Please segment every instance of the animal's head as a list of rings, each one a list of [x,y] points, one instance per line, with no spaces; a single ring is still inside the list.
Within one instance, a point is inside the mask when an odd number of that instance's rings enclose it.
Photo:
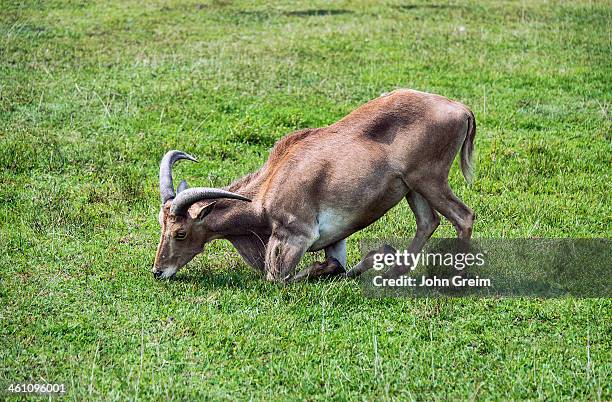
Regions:
[[[217,234],[206,230],[206,217],[212,212],[217,199],[228,198],[246,201],[250,200],[238,194],[219,189],[199,187],[189,189],[185,180],[181,181],[175,194],[173,185],[172,172],[172,165],[179,160],[186,159],[197,162],[192,156],[179,151],[169,151],[163,158],[160,165],[159,183],[162,204],[159,215],[159,222],[161,226],[161,236],[152,272],[156,278],[167,278],[172,276],[195,256],[202,251],[205,243],[214,239]],[[204,204],[198,202],[207,200]],[[194,203],[199,203],[197,209]]]

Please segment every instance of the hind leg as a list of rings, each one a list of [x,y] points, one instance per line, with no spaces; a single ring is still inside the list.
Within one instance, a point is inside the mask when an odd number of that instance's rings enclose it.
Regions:
[[[438,227],[440,222],[439,216],[429,203],[422,195],[412,189],[406,197],[411,209],[415,216],[417,227],[415,235],[408,249],[410,253],[415,254],[421,251],[421,250],[427,241]]]
[[[439,180],[421,188],[422,193],[429,203],[452,223],[456,230],[459,241],[457,245],[458,247],[454,252],[465,253],[470,251],[469,240],[471,237],[473,224],[475,217],[474,212],[458,198],[454,195],[446,180]],[[462,277],[468,274],[468,270],[462,270],[457,274]]]
[[[410,254],[418,254],[439,225],[440,219],[435,211],[424,197],[414,190],[410,190],[406,197],[407,200],[416,220],[417,229],[414,237],[407,250]],[[378,250],[370,253],[359,263],[351,270],[346,275],[350,277],[355,277],[372,268],[373,264],[374,254],[394,254],[396,250],[386,244]],[[388,273],[395,276],[405,273],[411,267],[407,266],[396,266]]]
[[[459,239],[471,239],[473,223],[475,219],[475,215],[473,211],[458,198],[453,193],[446,180],[438,180],[436,181],[430,181],[419,185],[418,190],[432,207],[439,212],[452,223],[456,230]]]
[[[436,212],[429,203],[422,195],[412,189],[406,197],[410,207],[415,217],[417,227],[415,235],[407,250],[409,254],[414,255],[418,254],[439,225],[440,219]],[[408,265],[395,265],[384,275],[388,277],[396,277],[407,273],[412,267]]]

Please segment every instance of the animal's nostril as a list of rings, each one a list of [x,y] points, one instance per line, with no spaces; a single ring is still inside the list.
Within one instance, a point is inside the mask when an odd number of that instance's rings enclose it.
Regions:
[[[153,272],[154,277],[156,278],[160,278],[162,274],[162,272],[160,271],[157,271]]]

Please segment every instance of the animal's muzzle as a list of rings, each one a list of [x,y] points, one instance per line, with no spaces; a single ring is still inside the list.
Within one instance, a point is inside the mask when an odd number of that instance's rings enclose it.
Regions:
[[[155,264],[152,264],[152,268],[151,271],[154,277],[154,278],[158,279],[162,277],[163,271],[164,270],[160,270]]]
[[[156,267],[154,266],[152,270],[153,276],[158,279],[166,279],[172,277],[176,274],[177,270],[174,266],[170,266],[163,268]]]

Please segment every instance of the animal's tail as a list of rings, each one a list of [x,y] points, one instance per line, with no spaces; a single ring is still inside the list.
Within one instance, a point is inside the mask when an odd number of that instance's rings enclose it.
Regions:
[[[473,113],[469,110],[468,125],[467,134],[461,149],[460,167],[464,177],[468,183],[471,183],[473,178],[473,161],[474,141],[476,133],[476,121]]]

